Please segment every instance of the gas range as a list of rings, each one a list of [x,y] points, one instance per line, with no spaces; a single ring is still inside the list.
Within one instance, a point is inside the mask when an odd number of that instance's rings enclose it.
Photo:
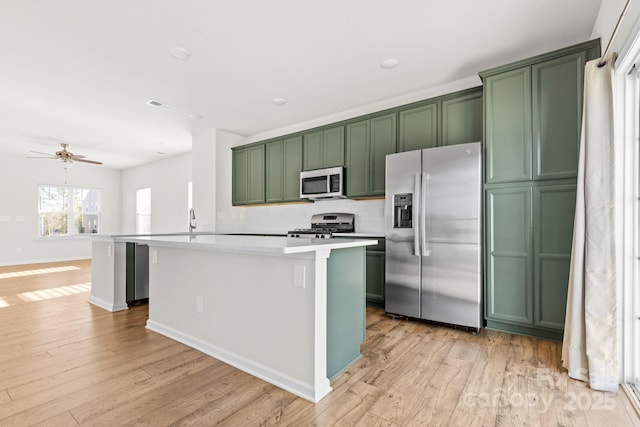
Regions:
[[[354,232],[354,215],[346,213],[328,213],[324,214],[316,214],[311,217],[311,228],[301,229],[295,229],[287,232],[287,236],[293,238],[308,238],[325,239],[332,238],[333,233],[343,233]]]

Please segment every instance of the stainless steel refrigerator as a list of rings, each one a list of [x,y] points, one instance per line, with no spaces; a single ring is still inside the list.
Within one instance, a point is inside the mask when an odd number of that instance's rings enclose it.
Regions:
[[[468,143],[393,154],[386,156],[386,189],[385,212],[386,260],[385,309],[387,313],[479,329],[482,325],[481,293],[481,147],[480,143]]]

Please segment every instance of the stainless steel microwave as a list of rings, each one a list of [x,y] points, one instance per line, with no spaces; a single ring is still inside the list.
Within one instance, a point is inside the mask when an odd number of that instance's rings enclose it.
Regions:
[[[345,198],[344,167],[327,168],[300,172],[300,197],[306,199],[318,200],[325,199],[332,199]]]

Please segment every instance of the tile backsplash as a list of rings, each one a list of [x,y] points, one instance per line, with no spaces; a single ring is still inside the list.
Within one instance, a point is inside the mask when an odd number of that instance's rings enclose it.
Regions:
[[[310,219],[313,214],[335,212],[355,213],[355,231],[362,233],[384,233],[384,199],[376,200],[338,200],[320,201],[313,203],[289,204],[246,207],[234,207],[227,211],[217,213],[216,232],[242,232],[283,234],[290,230],[297,228],[308,228],[310,224]]]

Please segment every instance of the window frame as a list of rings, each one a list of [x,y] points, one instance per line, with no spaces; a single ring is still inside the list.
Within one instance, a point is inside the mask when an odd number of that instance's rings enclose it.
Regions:
[[[37,238],[46,240],[76,238],[98,233],[101,226],[102,202],[102,189],[94,187],[82,187],[66,185],[52,184],[38,184],[37,189]],[[66,217],[65,222],[66,229],[64,233],[56,233],[46,232],[44,224],[45,218],[47,214],[58,214]],[[62,209],[59,210],[43,208],[43,205],[50,204],[51,196],[46,200],[43,199],[43,192],[47,188],[53,188],[64,194],[62,204]],[[85,192],[97,194],[95,198],[85,205],[83,198],[77,199],[78,192]],[[94,217],[92,222],[88,223],[85,229],[83,220],[85,216]],[[87,210],[87,206],[96,208]],[[80,217],[80,225],[77,224]]]

